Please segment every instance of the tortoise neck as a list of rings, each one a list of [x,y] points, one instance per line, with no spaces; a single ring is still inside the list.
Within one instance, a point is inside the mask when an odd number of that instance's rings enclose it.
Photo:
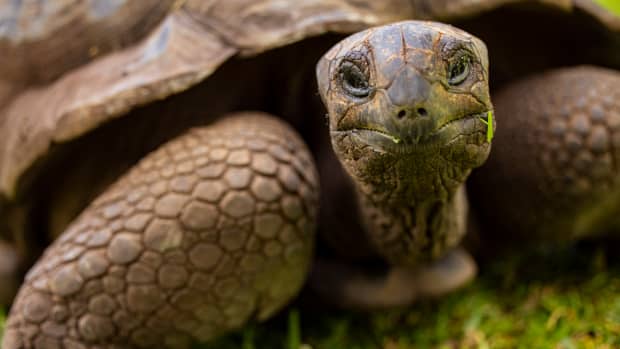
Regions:
[[[438,258],[447,250],[457,245],[465,232],[467,206],[464,182],[472,170],[457,163],[447,161],[430,149],[428,153],[390,154],[374,157],[349,169],[349,173],[356,183],[363,220],[370,240],[380,254],[393,264],[412,265]]]
[[[417,202],[411,205],[395,204],[373,195],[359,194],[359,202],[364,224],[370,241],[380,254],[393,264],[404,265],[414,265],[439,258],[445,251],[457,246],[465,233],[466,227],[467,206],[465,189],[464,185],[460,185],[457,190],[448,193],[445,199],[437,197]]]

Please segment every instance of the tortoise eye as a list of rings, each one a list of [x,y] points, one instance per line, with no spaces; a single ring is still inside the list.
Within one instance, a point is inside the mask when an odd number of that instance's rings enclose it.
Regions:
[[[343,89],[349,96],[356,98],[365,98],[369,96],[371,92],[369,64],[365,56],[362,52],[352,51],[344,58],[339,67],[338,72],[340,82]]]
[[[466,80],[470,73],[470,69],[472,58],[470,54],[465,52],[460,52],[462,53],[457,54],[456,59],[453,59],[448,68],[448,83],[451,85],[458,85]]]
[[[367,97],[370,93],[369,77],[365,74],[363,70],[353,62],[346,61],[341,64],[340,71],[342,85],[345,91],[349,94],[354,97],[361,98]]]

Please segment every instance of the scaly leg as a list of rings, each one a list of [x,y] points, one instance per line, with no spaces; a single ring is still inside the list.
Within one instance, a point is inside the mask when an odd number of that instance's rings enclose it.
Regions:
[[[498,236],[503,240],[513,237],[521,238],[525,236],[557,240],[568,240],[620,231],[620,86],[620,71],[589,66],[581,66],[555,70],[528,78],[510,85],[497,93],[494,98],[498,123],[502,125],[498,130],[489,161],[472,176],[474,205],[482,218],[480,222],[489,237]]]
[[[297,134],[275,118],[259,114],[245,113],[241,115],[230,115],[211,126],[193,129],[150,154],[92,203],[47,250],[28,274],[11,310],[2,348],[117,348],[150,347],[187,348],[193,340],[205,341],[241,326],[254,318],[262,320],[273,314],[296,294],[304,282],[311,259],[316,212],[318,184],[311,157]]]

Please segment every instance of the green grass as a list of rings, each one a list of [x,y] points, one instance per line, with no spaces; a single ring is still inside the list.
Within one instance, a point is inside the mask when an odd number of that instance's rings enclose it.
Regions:
[[[5,320],[5,313],[3,309],[1,307],[0,310],[0,346],[1,346],[3,335],[4,326]]]
[[[450,349],[487,348],[551,348],[555,349],[592,348],[602,349],[620,347],[620,256],[617,252],[605,251],[601,246],[584,245],[577,247],[567,247],[550,250],[541,249],[521,255],[505,254],[481,265],[481,274],[476,281],[464,289],[438,301],[424,301],[406,309],[366,313],[330,310],[324,307],[308,306],[307,301],[299,300],[291,308],[267,323],[249,326],[244,330],[207,345],[197,346],[202,349],[261,349],[265,348],[282,349],[312,348],[317,349],[397,349],[430,348]]]
[[[301,339],[301,334],[299,313],[296,309],[292,309],[294,310],[289,311],[288,318],[288,349],[298,349],[302,346]]]
[[[603,7],[607,9],[611,12],[619,16],[620,16],[620,1],[618,0],[594,0]]]

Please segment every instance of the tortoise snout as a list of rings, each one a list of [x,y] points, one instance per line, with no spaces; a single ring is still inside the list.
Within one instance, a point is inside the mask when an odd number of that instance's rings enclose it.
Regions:
[[[410,66],[405,66],[401,72],[394,79],[387,90],[388,97],[393,105],[397,106],[395,116],[398,119],[408,119],[412,118],[425,117],[429,115],[429,110],[427,103],[431,90],[431,84],[414,68]]]

